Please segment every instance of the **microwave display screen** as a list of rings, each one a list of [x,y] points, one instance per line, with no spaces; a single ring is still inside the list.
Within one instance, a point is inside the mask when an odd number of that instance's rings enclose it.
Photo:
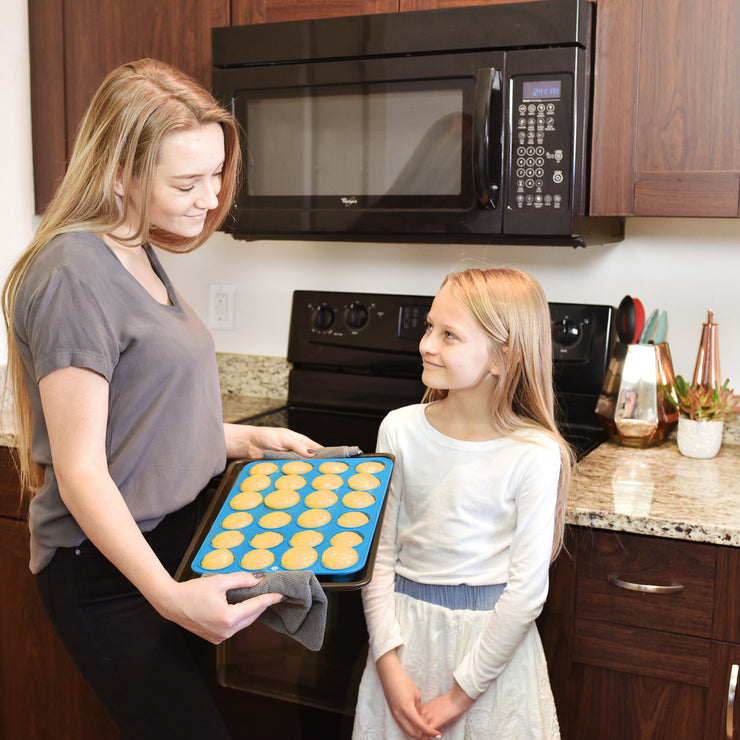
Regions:
[[[362,85],[335,85],[288,88],[260,95],[259,91],[244,91],[237,94],[235,104],[246,129],[246,148],[248,153],[247,188],[249,196],[348,196],[367,197],[390,196],[460,196],[462,189],[464,103],[464,84],[452,80],[448,86],[428,85],[423,81],[396,83],[369,83]]]
[[[529,81],[523,83],[523,100],[538,100],[559,99],[561,96],[561,80],[548,80],[546,81]]]

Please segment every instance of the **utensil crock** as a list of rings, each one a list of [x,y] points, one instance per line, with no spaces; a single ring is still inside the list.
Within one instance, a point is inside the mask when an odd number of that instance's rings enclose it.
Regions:
[[[662,441],[676,425],[679,411],[665,399],[665,391],[673,387],[675,380],[669,343],[654,344],[627,344],[617,341],[611,356],[596,408],[596,414],[612,440],[625,446],[643,448],[652,446]]]

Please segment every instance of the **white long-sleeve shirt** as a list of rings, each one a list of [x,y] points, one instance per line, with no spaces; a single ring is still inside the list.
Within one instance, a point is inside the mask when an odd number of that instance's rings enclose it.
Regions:
[[[377,452],[394,454],[395,463],[371,582],[362,591],[372,657],[376,659],[404,642],[393,608],[396,573],[421,584],[476,585],[507,584],[477,642],[454,672],[454,678],[470,698],[479,696],[507,665],[530,625],[541,611],[547,595],[550,560],[554,533],[554,517],[561,461],[557,444],[543,432],[527,431],[489,441],[462,441],[445,436],[428,423],[421,403],[396,410],[387,415],[379,430]]]

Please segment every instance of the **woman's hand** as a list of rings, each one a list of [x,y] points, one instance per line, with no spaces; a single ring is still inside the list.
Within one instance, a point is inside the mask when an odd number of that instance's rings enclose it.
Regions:
[[[227,457],[231,459],[240,458],[261,458],[265,450],[292,451],[303,457],[312,457],[321,445],[306,436],[285,428],[251,426],[238,424],[225,424],[224,429],[227,453]]]
[[[228,604],[225,593],[231,589],[248,587],[256,585],[260,579],[249,573],[233,573],[197,578],[181,583],[173,582],[173,587],[162,601],[155,605],[162,615],[211,643],[218,644],[253,623],[268,607],[281,601],[284,595],[278,593],[265,593],[235,604]]]
[[[391,713],[398,724],[407,736],[424,740],[441,736],[432,724],[426,722],[420,713],[421,703],[421,695],[416,685],[401,665],[394,649],[380,657],[376,662],[376,666]]]
[[[425,722],[436,727],[443,727],[456,719],[466,712],[468,708],[472,705],[473,701],[456,682],[452,689],[446,693],[427,702],[421,706],[420,713]]]

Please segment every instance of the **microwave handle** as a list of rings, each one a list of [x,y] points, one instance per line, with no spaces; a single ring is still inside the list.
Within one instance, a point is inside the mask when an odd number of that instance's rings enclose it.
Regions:
[[[501,72],[491,67],[478,69],[476,79],[472,127],[473,149],[473,169],[475,197],[482,207],[488,210],[497,209],[500,189],[498,181],[501,177],[502,149],[502,137],[500,115],[496,115],[495,121],[491,118],[492,110],[501,111],[501,105],[497,99],[501,94]],[[497,146],[494,163],[496,181],[492,181],[491,146]]]

